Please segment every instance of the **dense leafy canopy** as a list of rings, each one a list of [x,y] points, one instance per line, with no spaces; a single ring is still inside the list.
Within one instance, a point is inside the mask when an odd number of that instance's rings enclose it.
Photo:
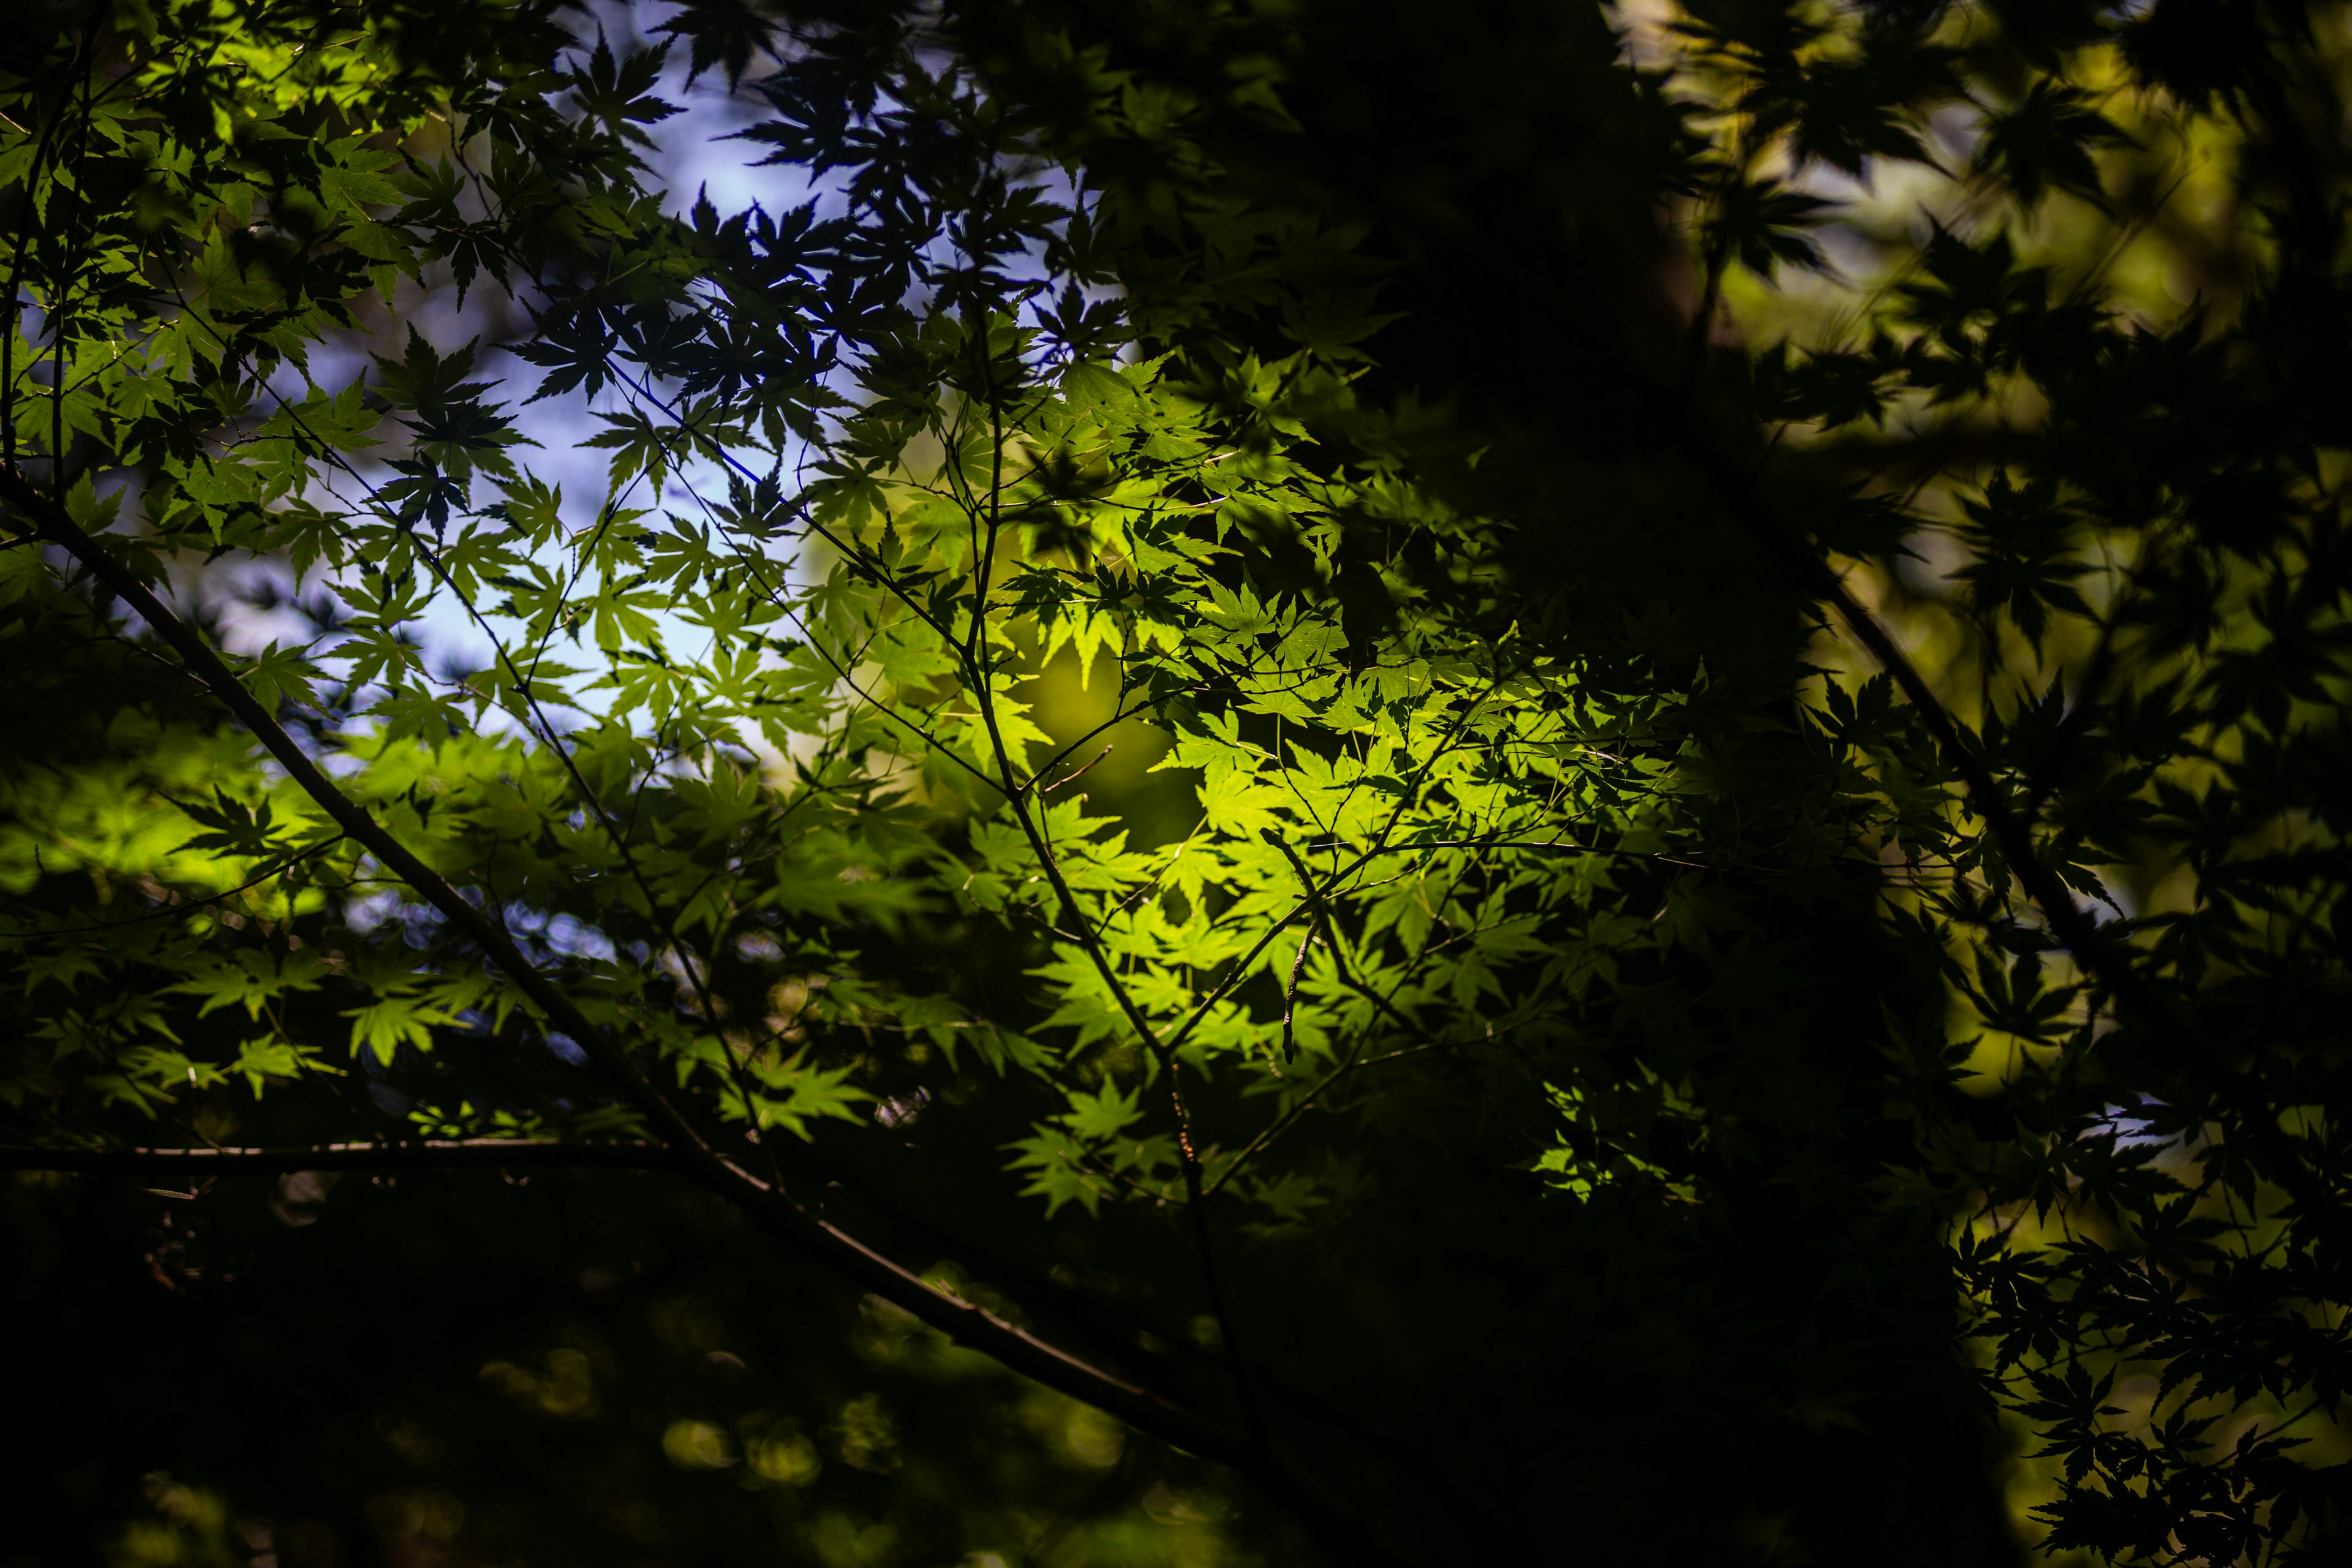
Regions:
[[[54,1397],[68,1515],[9,1550],[46,1563],[104,1536],[126,1562],[273,1551],[331,1567],[364,1529],[394,1560],[925,1562],[2014,1561],[2021,1539],[2102,1562],[2322,1562],[2341,1537],[2352,1205],[2344,1030],[2347,353],[2345,9],[2282,0],[1561,5],[693,3],[596,16],[530,5],[99,1],[0,39],[7,251],[0,785],[5,1139],[27,1321],[54,1346],[178,1334],[340,1436],[306,1455],[205,1444],[156,1386],[212,1387],[118,1342],[108,1374],[163,1410],[127,1432]],[[718,102],[770,193],[739,210],[666,184],[682,104]],[[358,1340],[375,1359],[338,1395],[268,1363]]]

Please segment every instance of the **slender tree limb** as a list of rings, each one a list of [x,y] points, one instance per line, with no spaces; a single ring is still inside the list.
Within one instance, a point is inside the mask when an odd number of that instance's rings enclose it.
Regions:
[[[25,515],[45,540],[63,549],[135,611],[329,816],[477,945],[554,1027],[573,1037],[651,1125],[680,1171],[745,1211],[764,1229],[923,1322],[1011,1369],[1185,1449],[1255,1476],[1305,1514],[1376,1563],[1402,1561],[1349,1508],[1290,1462],[1246,1436],[1101,1368],[934,1286],[792,1200],[780,1187],[759,1179],[713,1150],[614,1039],[529,959],[503,926],[465,897],[338,787],[188,623],[160,600],[141,576],[79,527],[13,465],[0,465],[0,497]]]

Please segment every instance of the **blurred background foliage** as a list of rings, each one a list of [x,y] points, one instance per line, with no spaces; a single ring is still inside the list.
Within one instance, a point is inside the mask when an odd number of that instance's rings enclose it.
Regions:
[[[1397,700],[1407,752],[1507,690],[1512,719],[1413,831],[1507,820],[1522,845],[1422,862],[1418,952],[1368,889],[1220,1000],[1199,963],[1150,974],[1216,1024],[1183,1071],[1223,1149],[1307,1097],[1283,1069],[1394,1051],[1209,1209],[1276,1438],[1342,1506],[1302,1509],[1271,1469],[1218,1468],[950,1343],[667,1173],[595,1169],[16,1175],[6,1205],[16,1563],[1236,1564],[1360,1560],[1349,1522],[1411,1560],[1874,1563],[2336,1561],[2345,1526],[2342,949],[2346,7],[2269,0],[1701,5],[1089,4],[132,5],[40,8],[5,41],[12,461],[231,649],[272,710],[454,881],[498,889],[534,959],[637,1028],[709,1136],[888,1256],[1223,1423],[1247,1420],[1160,1104],[1131,1138],[1117,1096],[1165,1085],[1093,993],[1004,801],[889,727],[779,635],[776,728],[661,682],[678,627],[769,557],[708,541],[789,514],[834,528],[785,596],[866,637],[900,706],[952,724],[992,668],[1055,774],[1085,763],[1086,833],[1168,858],[1197,834],[1226,858],[1167,919],[1279,907],[1293,864],[1255,841],[1307,814],[1219,788],[1214,737],[1301,799],[1353,732],[1255,679],[1376,681],[1382,661],[1452,670]],[[0,875],[11,893],[6,1140],[20,1151],[644,1133],[647,1121],[360,847],[342,841],[56,543],[5,554]],[[1031,451],[1075,451],[1232,553],[973,600],[1003,634],[995,667],[857,595],[895,573],[971,571],[949,534],[875,529],[870,509],[982,485],[1008,387]],[[770,806],[847,801],[695,959],[598,817],[600,787],[634,791],[682,889],[739,845],[714,778]],[[746,239],[707,137],[749,130],[834,228]],[[1027,570],[1111,512],[1101,471],[1038,465],[1011,481]],[[613,683],[566,688],[568,768],[521,677],[467,639],[519,626]],[[428,563],[473,541],[507,605],[469,625]],[[2062,886],[2067,928],[1988,816],[1987,780]],[[1100,929],[1161,870],[1099,855]],[[1063,633],[1128,616],[1086,681]],[[1511,926],[1482,971],[1429,948]],[[614,521],[668,479],[682,518]],[[1599,756],[1539,776],[1514,745]]]

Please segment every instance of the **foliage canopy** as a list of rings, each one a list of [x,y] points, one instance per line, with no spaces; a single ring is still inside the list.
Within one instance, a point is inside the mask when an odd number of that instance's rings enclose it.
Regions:
[[[0,784],[6,1162],[27,1172],[11,1199],[26,1258],[111,1234],[106,1173],[170,1176],[265,1261],[316,1244],[355,1287],[368,1244],[251,1223],[316,1218],[323,1171],[411,1172],[352,1208],[437,1205],[444,1258],[570,1214],[619,1213],[597,1245],[706,1273],[626,1298],[663,1345],[751,1381],[629,1394],[667,1481],[611,1461],[608,1531],[577,1538],[460,1493],[494,1484],[425,1430],[473,1401],[551,1431],[624,1399],[610,1338],[416,1372],[479,1390],[385,1426],[373,1530],[478,1558],[758,1550],[790,1561],[1654,1560],[1993,1563],[2040,1544],[2107,1562],[2321,1562],[2341,1549],[2352,1170],[2345,1044],[2347,531],[2346,9],[2283,0],[1697,2],[1680,11],[1209,3],[690,4],[593,16],[538,4],[104,1],[42,13],[0,45],[7,267]],[[800,1307],[772,1354],[829,1418],[781,1415],[718,1323],[785,1294],[729,1212],[865,1293],[856,1331],[943,1445],[1056,1392],[1063,1447],[1111,1479],[1083,1496],[1009,1451],[906,1470],[889,1401],[827,1380],[839,1321]],[[731,104],[731,139],[784,195],[733,210],[664,184],[685,102]],[[174,1240],[152,1269],[213,1331],[294,1292],[285,1262],[205,1279]],[[227,1515],[167,1479],[120,1550],[143,1562],[202,1555]],[[53,1262],[18,1303],[58,1327],[74,1288]],[[286,1517],[328,1506],[225,1468]],[[329,1526],[278,1544],[331,1564]]]

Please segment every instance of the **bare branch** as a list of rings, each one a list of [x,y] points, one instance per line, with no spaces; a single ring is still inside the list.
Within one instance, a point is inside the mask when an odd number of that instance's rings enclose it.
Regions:
[[[1077,769],[1038,792],[1041,795],[1056,792],[1071,784],[1109,755],[1115,747],[1108,742],[1096,756]]]

